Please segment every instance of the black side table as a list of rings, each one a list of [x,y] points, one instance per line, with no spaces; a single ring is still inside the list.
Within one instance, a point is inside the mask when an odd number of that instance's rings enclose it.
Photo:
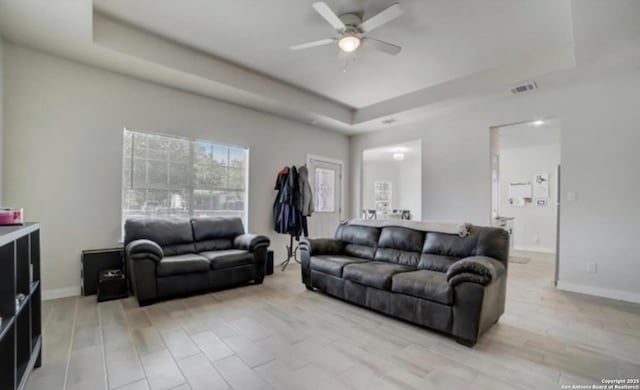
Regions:
[[[99,302],[116,299],[125,298],[129,296],[128,291],[126,278],[124,272],[120,269],[112,269],[110,270],[103,270],[99,272],[98,282],[97,301]]]

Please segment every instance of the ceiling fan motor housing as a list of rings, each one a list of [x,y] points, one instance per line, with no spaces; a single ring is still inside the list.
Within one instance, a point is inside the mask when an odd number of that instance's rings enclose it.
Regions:
[[[346,26],[345,33],[360,33],[360,31],[357,26],[358,26],[362,23],[362,19],[359,15],[352,13],[347,13],[339,16],[339,18]]]

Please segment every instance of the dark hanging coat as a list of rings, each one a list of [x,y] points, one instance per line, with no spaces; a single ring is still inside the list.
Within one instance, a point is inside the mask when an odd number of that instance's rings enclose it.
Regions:
[[[302,233],[308,235],[306,222],[306,218],[298,207],[299,203],[299,182],[298,173],[295,166],[279,171],[276,181],[275,188],[278,192],[273,204],[274,230],[282,234],[288,234],[294,237],[298,240]]]
[[[297,208],[301,211],[302,215],[306,217],[311,216],[314,211],[314,205],[312,191],[308,179],[308,170],[306,166],[301,166],[298,170],[298,199]]]

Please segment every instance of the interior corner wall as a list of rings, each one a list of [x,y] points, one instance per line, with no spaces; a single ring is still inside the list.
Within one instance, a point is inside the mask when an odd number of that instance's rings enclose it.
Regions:
[[[248,147],[250,151],[248,230],[270,236],[277,260],[283,257],[288,237],[274,233],[272,227],[272,209],[275,175],[283,165],[304,165],[307,154],[320,155],[348,162],[348,136],[208,98],[165,87],[45,54],[5,42],[5,94],[12,97],[5,101],[5,146],[5,199],[8,205],[24,208],[27,219],[41,222],[43,285],[48,296],[67,295],[80,290],[80,254],[82,250],[117,246],[120,236],[122,161],[122,135],[124,127],[204,139]],[[345,183],[349,182],[347,165],[345,165]]]
[[[637,104],[640,98],[640,71],[633,72],[552,89],[542,88],[531,94],[520,96],[507,96],[416,123],[372,133],[353,136],[350,143],[352,188],[350,205],[354,217],[360,213],[361,150],[418,139],[422,139],[422,218],[431,221],[465,221],[487,225],[490,221],[491,208],[490,159],[490,127],[532,120],[542,117],[553,117],[561,120],[561,176],[562,202],[560,215],[559,272],[558,288],[640,303],[640,286],[637,282],[640,266],[637,253],[637,222],[640,218],[640,209],[637,205],[640,182],[637,171],[640,161],[640,116]],[[586,273],[586,265],[589,261],[597,263],[597,273]],[[576,201],[567,201],[567,192],[576,192]]]

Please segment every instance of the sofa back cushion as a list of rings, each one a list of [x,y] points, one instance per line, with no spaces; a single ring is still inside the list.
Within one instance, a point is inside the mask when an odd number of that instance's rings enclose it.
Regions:
[[[373,227],[355,225],[351,225],[343,223],[339,225],[336,231],[335,238],[346,243],[344,250],[346,255],[373,260],[381,229]]]
[[[498,260],[502,262],[506,269],[508,265],[509,249],[509,235],[507,231],[501,228],[493,227],[482,227],[478,229],[478,238],[475,256],[487,256]]]
[[[423,253],[420,258],[417,268],[426,270],[442,272],[446,272],[452,264],[461,259],[460,257],[453,256],[449,256],[433,254],[425,254]]]
[[[344,222],[337,227],[335,238],[345,243],[345,254],[355,257],[417,267],[415,268],[442,272],[446,272],[453,263],[463,258],[473,256],[486,256],[500,260],[507,268],[509,249],[509,235],[504,229],[492,227],[471,226],[469,234],[465,237],[461,237],[457,234],[431,232],[403,226],[386,226],[380,227]]]
[[[234,238],[245,233],[242,219],[238,217],[198,217],[191,219],[191,225],[193,230],[193,234],[195,242],[195,247],[197,252],[232,249]]]
[[[233,240],[226,238],[224,239],[215,239],[200,241],[195,242],[195,247],[197,253],[201,252],[223,250],[233,249]]]
[[[416,267],[420,261],[425,235],[425,233],[420,231],[402,227],[385,227],[381,229],[374,260]]]
[[[193,240],[193,235],[189,219],[183,218],[154,218],[142,217],[125,220],[125,245],[135,240],[142,239],[148,239],[158,244],[163,250],[165,256],[172,256],[196,252]]]
[[[500,228],[472,226],[469,236],[463,237],[453,234],[427,232],[424,246],[422,251],[423,255],[417,268],[425,269],[446,271],[445,265],[450,264],[462,258],[473,256],[486,256],[494,258],[502,262],[507,268],[509,247],[509,237],[507,232]]]
[[[427,232],[422,253],[462,258],[475,255],[477,240],[477,232],[472,231],[471,234],[466,237],[461,237],[455,234],[451,234],[432,232]]]

